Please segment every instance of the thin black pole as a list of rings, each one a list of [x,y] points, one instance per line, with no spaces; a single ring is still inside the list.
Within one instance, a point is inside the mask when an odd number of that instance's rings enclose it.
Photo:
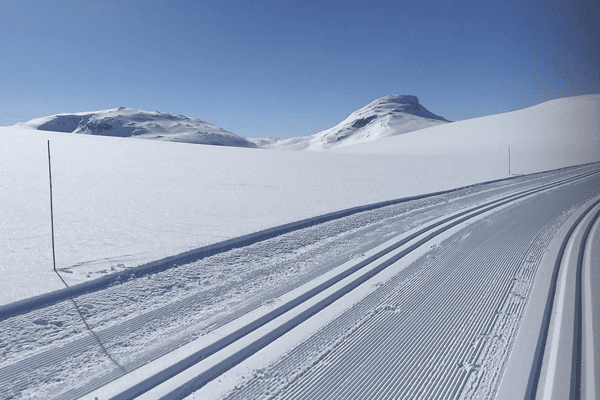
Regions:
[[[51,220],[52,242],[53,265],[54,270],[56,273],[55,248],[54,230],[53,215],[53,211],[52,188],[51,166],[50,151],[50,143],[48,139],[48,153],[49,171],[50,193],[50,202]]]

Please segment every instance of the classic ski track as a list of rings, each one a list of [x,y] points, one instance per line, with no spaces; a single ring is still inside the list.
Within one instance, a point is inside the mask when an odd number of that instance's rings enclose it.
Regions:
[[[370,310],[377,310],[384,303],[402,302],[405,299],[413,299],[413,303],[408,303],[402,308],[407,310],[411,307],[416,307],[421,300],[412,298],[416,292],[422,292],[423,286],[427,280],[433,278],[439,281],[445,279],[446,275],[440,275],[438,270],[433,267],[440,267],[439,262],[439,257],[434,262],[421,268],[414,270],[414,266],[410,266],[399,273],[381,288],[375,292],[369,295],[357,305],[337,318],[324,329],[326,330],[339,329],[344,326],[353,325],[353,320],[359,319],[359,325],[358,329],[351,331],[353,335],[359,329],[363,329],[367,325],[373,322],[373,318],[361,318],[360,316]],[[283,369],[293,369],[287,361],[293,359],[303,359],[308,356],[311,350],[311,343],[315,348],[315,344],[322,340],[324,336],[336,337],[340,334],[315,335],[306,340],[305,345],[291,351],[297,353],[299,348],[302,353],[282,360]],[[385,287],[392,287],[396,282],[399,286],[388,293],[384,291]],[[335,346],[336,351],[348,345]],[[252,393],[255,397],[258,393],[255,389]],[[453,251],[455,249],[451,248],[443,252]],[[452,243],[452,246],[462,239],[462,238]],[[401,315],[406,314],[406,311],[400,311]],[[383,311],[387,311],[384,306]],[[380,316],[379,312],[376,317]]]
[[[566,256],[565,251],[576,229],[597,203],[600,197],[595,197],[580,206],[576,211],[571,214],[558,230],[544,252],[541,262],[540,271],[532,286],[527,308],[524,313],[520,328],[514,343],[514,348],[510,355],[505,372],[497,392],[497,400],[528,399],[536,398],[536,390],[538,398],[542,396],[542,391],[544,372],[547,368],[547,358],[544,354],[546,347],[551,347],[547,343],[551,335],[551,316],[553,312],[555,298],[558,297],[557,289],[560,273],[566,270],[562,265]],[[574,359],[570,355],[564,359],[566,364],[561,366],[561,370],[570,369]],[[573,338],[565,337],[564,340],[570,343]],[[573,297],[572,310],[574,310],[575,297]],[[565,386],[570,386],[569,378]],[[569,394],[563,396],[568,398]]]
[[[234,392],[230,398],[254,398],[262,396],[266,398],[321,398],[389,398],[422,398],[442,399],[452,398],[460,391],[473,371],[477,371],[476,361],[483,350],[483,340],[474,349],[470,348],[471,342],[464,339],[465,331],[478,332],[482,335],[489,335],[499,316],[494,316],[488,321],[481,319],[463,324],[463,336],[450,335],[446,323],[450,313],[434,318],[437,342],[427,339],[418,347],[407,348],[400,343],[385,345],[385,339],[392,337],[406,338],[414,336],[413,327],[417,325],[406,321],[403,330],[398,330],[398,325],[391,324],[395,330],[378,329],[369,328],[383,318],[391,318],[387,313],[380,313],[359,328],[369,335],[354,332],[351,340],[336,348],[336,354],[343,354],[345,349],[353,349],[335,376],[326,373],[337,361],[336,357],[329,357],[326,362],[321,361],[310,370],[310,378],[302,373],[303,382],[280,396],[266,390],[264,385],[256,385],[255,390]],[[479,269],[480,275],[467,275],[462,279],[454,279],[450,291],[459,295],[453,298],[453,307],[456,308],[464,304],[465,299],[471,298],[467,290],[460,292],[459,287],[469,288],[472,281],[500,282],[493,287],[506,294],[499,300],[495,290],[489,291],[487,296],[478,296],[483,302],[471,305],[470,310],[476,309],[480,314],[489,315],[490,311],[502,309],[495,304],[504,304],[512,293],[515,281],[507,278],[519,276],[521,252],[514,252],[514,243],[506,242]],[[489,279],[493,272],[494,261],[498,256],[513,253],[509,267],[504,269],[503,279]],[[542,231],[529,242],[533,230],[526,235],[521,234],[520,250],[535,246],[542,237],[546,244],[553,237]],[[437,311],[437,307],[424,306],[421,298],[413,298],[413,302],[402,307],[404,309],[416,309],[411,315],[418,319],[423,310]],[[465,372],[455,370],[451,381],[444,382],[452,372],[447,363],[457,359],[463,359],[475,369]],[[418,360],[429,360],[429,364],[421,365],[420,370],[408,375],[401,373],[405,365],[418,366]],[[380,372],[360,377],[360,369],[367,369],[369,360],[371,365],[380,365]],[[438,377],[423,375],[425,370],[431,371],[433,364],[446,373]],[[300,348],[311,348],[307,343],[318,341],[318,334],[305,341]],[[543,253],[538,247],[535,258],[526,262],[539,262]],[[523,301],[511,308],[518,313],[526,305]],[[285,357],[290,360],[301,360],[305,358],[302,354]],[[357,382],[355,386],[363,390],[353,392],[348,382]],[[449,345],[442,338],[453,337],[453,342],[460,345]],[[272,370],[285,373],[285,369],[278,364]],[[389,356],[389,352],[397,349],[404,354]],[[319,391],[318,381],[326,382],[323,391]],[[436,354],[446,354],[441,360],[431,357]],[[383,393],[374,393],[372,388],[382,388]],[[406,297],[413,295],[407,291],[399,295]],[[440,275],[438,279],[450,279],[447,275]],[[403,391],[391,394],[395,389],[401,387]],[[368,304],[367,308],[374,308],[377,304]],[[427,387],[434,388],[434,392],[427,392]],[[392,364],[384,364],[385,360],[392,360]],[[435,286],[435,282],[429,282],[428,287]],[[443,301],[442,293],[437,301]],[[361,339],[365,339],[364,343],[356,343]],[[456,263],[452,273],[458,268]]]
[[[584,310],[584,327],[585,331],[583,352],[585,356],[584,364],[585,392],[586,399],[594,399],[600,397],[600,345],[600,313],[600,296],[598,296],[600,285],[600,218],[598,218],[592,227],[586,247],[584,257],[584,264],[585,272],[584,281],[586,281],[585,290],[585,296],[587,300],[584,304],[587,306]]]
[[[593,333],[593,315],[591,311],[592,302],[591,291],[591,254],[589,250],[593,245],[594,239],[592,231],[596,223],[600,218],[600,203],[588,214],[592,217],[585,222],[586,228],[580,243],[577,262],[577,305],[575,335],[577,347],[572,361],[576,364],[575,388],[574,393],[579,395],[581,399],[596,399],[598,391],[596,377],[599,365],[594,361],[595,345]]]
[[[397,331],[397,324],[387,324],[393,331],[384,329],[376,330],[369,326],[389,317],[382,313],[380,317],[376,316],[370,323],[364,326],[362,335],[357,334],[355,341],[364,340],[368,343],[363,346],[349,340],[344,348],[360,349],[352,354],[352,360],[346,360],[347,369],[341,369],[339,375],[351,379],[358,367],[365,368],[365,362],[358,364],[358,360],[367,360],[369,366],[377,365],[385,372],[373,381],[369,375],[360,376],[355,380],[362,391],[350,393],[350,386],[334,385],[328,386],[329,392],[316,392],[317,385],[310,381],[298,387],[297,391],[286,394],[285,398],[351,398],[387,398],[379,393],[367,393],[371,388],[387,388],[388,392],[397,387],[403,387],[405,391],[398,393],[403,399],[425,394],[420,390],[424,384],[439,390],[446,388],[441,394],[429,393],[428,398],[451,398],[448,392],[456,393],[469,375],[459,373],[449,385],[443,381],[452,372],[448,365],[451,360],[465,358],[464,354],[468,352],[471,343],[465,340],[464,335],[451,335],[449,323],[455,316],[449,312],[438,318],[433,318],[429,328],[433,328],[434,323],[438,334],[427,341],[421,342],[418,347],[406,348],[396,345],[385,345],[385,339],[391,337],[392,332],[394,337],[410,338],[415,336],[417,324],[412,324],[407,319],[403,330]],[[417,319],[424,310],[432,311],[432,306],[427,301],[444,302],[444,297],[440,287],[461,295],[455,296],[455,302],[452,307],[457,308],[468,302],[473,295],[464,289],[476,282],[491,281],[486,275],[492,275],[491,268],[485,268],[492,265],[493,257],[486,265],[482,265],[478,275],[467,275],[468,280],[462,280],[452,276],[450,272],[457,272],[459,265],[455,263],[452,269],[436,286],[436,290],[423,301],[409,303],[403,308],[415,310],[411,313]],[[490,291],[493,295],[478,297],[484,302],[472,303],[468,310],[477,308],[483,315],[488,316],[488,311],[497,302],[496,291]],[[418,365],[417,360],[429,360],[428,364],[421,364],[420,371],[400,379],[402,365],[395,361],[400,358],[408,365]],[[485,332],[489,329],[480,329],[492,322],[480,319],[470,323],[470,329],[463,328],[463,332]],[[436,377],[423,375],[434,363],[447,373]],[[405,350],[403,355],[390,356],[389,349]],[[324,375],[317,368],[313,374],[316,380],[322,380]],[[449,347],[443,337],[453,337],[453,341],[458,344]],[[501,254],[512,247],[507,245],[497,251],[495,255]],[[518,255],[512,258],[510,266],[514,267],[519,258]],[[441,360],[433,358],[434,354],[446,354]],[[329,378],[330,383],[344,381]],[[507,268],[506,275],[511,276],[512,270]],[[315,392],[303,390],[312,386]],[[467,263],[474,257],[469,257],[462,262]],[[336,361],[330,361],[325,369]],[[452,286],[444,286],[449,282]],[[388,362],[382,364],[381,359]],[[499,283],[494,288],[503,285]]]
[[[594,291],[598,291],[598,287],[600,283],[597,278],[600,271],[600,217],[596,217],[596,222],[592,224],[585,250],[584,259],[584,290],[582,293],[585,298],[583,314],[583,326],[584,330],[582,352],[585,358],[582,362],[583,370],[582,376],[584,380],[584,391],[586,399],[594,399],[600,396],[600,348],[597,344],[600,343],[600,335],[598,331],[600,328],[600,313],[595,303],[600,299],[599,297],[594,298]]]
[[[33,371],[31,368],[56,362],[75,353],[83,354],[99,346],[95,338],[90,336],[78,339],[69,344],[33,355],[24,360],[0,369],[0,387],[6,387],[6,380],[15,378],[17,391],[27,387],[27,382],[19,382],[15,375],[12,371],[21,372]],[[166,314],[178,308],[171,304],[124,322],[119,326],[108,327],[98,331],[97,335],[105,344],[125,329],[131,332],[136,330],[155,317]],[[67,399],[77,397],[89,391],[88,387],[99,387],[122,375],[122,371],[118,369],[98,377],[89,382],[83,387],[73,389],[58,397]],[[126,365],[126,370],[132,370],[167,353],[188,342],[182,339],[163,344],[158,350],[140,357],[133,362]],[[244,312],[250,311],[258,306],[260,302],[251,307],[245,307],[225,317],[220,317],[212,327],[216,328],[236,318]],[[179,303],[179,307],[183,306],[191,301],[200,301],[206,296],[210,295],[210,291],[199,295],[194,295]],[[583,167],[579,167],[569,171],[556,173],[555,178],[562,178],[578,172]],[[515,185],[532,185],[540,177],[527,181],[518,183]],[[310,280],[312,273],[298,281],[298,285]],[[281,293],[285,293],[287,289],[283,288]],[[502,189],[496,188],[491,191],[497,191]],[[69,307],[75,308],[69,303]],[[2,384],[3,377],[6,378]],[[69,346],[74,346],[71,350]]]
[[[367,261],[371,263],[416,237],[425,233],[429,230],[442,226],[439,230],[426,236],[417,243],[411,246],[410,250],[393,260],[394,262],[405,254],[446,230],[477,215],[505,204],[511,203],[522,198],[586,178],[599,172],[598,169],[590,172],[532,189],[523,191],[498,200],[474,207],[442,220],[431,224],[382,252]],[[261,344],[257,346],[254,342],[250,351],[246,348],[223,361],[227,365],[222,367],[216,367],[217,372],[206,372],[209,374],[191,382],[186,383],[184,388],[167,395],[167,398],[178,398],[183,395],[202,386],[223,372],[268,344],[273,338],[264,343],[260,340]],[[353,268],[342,273],[334,280],[329,281],[324,285],[320,285],[317,294],[344,278],[361,270],[368,263],[362,262],[359,268]],[[201,358],[204,359],[227,346],[255,329],[254,326],[252,329],[232,336],[236,337],[234,341],[227,341],[208,353],[204,353]],[[332,301],[340,297],[377,273],[392,263],[386,263],[387,265],[370,274],[365,274],[366,278],[362,278],[359,282],[353,281],[349,289],[339,290],[343,294],[338,294]],[[284,304],[272,312],[273,316],[269,321],[294,308],[296,305]],[[294,322],[297,324],[318,312],[322,308],[318,308],[303,316],[301,320]],[[168,373],[171,377],[175,376],[183,370],[179,367],[175,374]],[[155,378],[151,385],[155,387],[157,383]],[[278,335],[285,333],[290,328],[281,332],[278,331]],[[131,396],[122,398],[133,398]],[[332,302],[327,301],[327,305]],[[196,363],[194,361],[190,366]],[[140,391],[136,396],[142,393]],[[306,300],[302,300],[299,304]]]
[[[584,297],[583,288],[588,285],[583,274],[584,264],[584,258],[586,247],[592,245],[592,239],[589,235],[592,228],[600,216],[600,197],[584,212],[565,238],[563,242],[564,251],[558,267],[558,278],[555,282],[555,294],[552,306],[552,316],[549,322],[548,331],[541,366],[540,376],[537,383],[536,398],[542,400],[568,397],[574,399],[593,399],[592,394],[596,392],[595,379],[587,380],[585,372],[589,373],[589,360],[583,356],[595,353],[593,340],[582,342],[581,337],[587,334],[584,330],[584,326],[591,324],[582,310],[587,304],[588,299]],[[558,360],[567,358],[572,361],[568,367]],[[570,337],[564,338],[563,331],[570,332]]]
[[[355,306],[352,311],[343,314],[332,323],[339,326],[351,325],[354,315],[350,316],[350,314],[357,314],[359,315],[370,310],[375,310],[382,301],[376,294],[371,294],[366,299],[361,302],[359,307]],[[409,298],[416,292],[420,291],[422,287],[417,285],[417,280],[413,279],[411,282],[414,286],[407,287],[405,291],[401,292],[399,297],[405,298]],[[289,358],[292,359],[303,359],[309,355],[311,349],[309,345],[301,347],[301,353]],[[425,269],[418,271],[414,271],[415,275],[426,270],[427,276],[420,276],[418,282],[426,281],[426,277],[432,275],[433,268]],[[323,337],[315,335],[309,338],[305,343],[310,344],[322,341]],[[372,318],[367,317],[360,325],[357,329],[352,331],[353,334],[366,325],[370,323],[375,316],[370,317]],[[338,346],[337,345],[336,350],[341,349],[346,346],[342,345],[342,347]],[[253,395],[258,395],[258,392],[254,390]],[[322,368],[317,366],[315,372]]]
[[[19,374],[43,363],[48,365],[70,356],[74,353],[87,351],[91,347],[97,346],[96,339],[92,336],[87,336],[58,348],[53,348],[48,351],[33,356],[6,367],[0,368],[0,387],[8,383]],[[101,340],[104,341],[116,336],[125,328],[133,330],[151,319],[158,313],[151,312],[139,316],[131,320],[126,321],[121,325],[117,325],[107,328],[96,333]],[[585,178],[599,172],[594,170],[582,174],[564,179],[562,181],[544,185],[545,189],[530,189],[521,192],[531,192],[537,190],[545,190],[552,187]],[[98,382],[107,383],[123,374],[117,370],[102,377]],[[141,357],[129,366],[129,370],[134,369],[158,357],[155,356],[150,359]],[[90,389],[74,390],[67,396],[64,395],[59,398],[69,398],[82,395]],[[172,308],[177,306],[172,304],[160,309],[160,313],[170,313]],[[219,326],[234,319],[237,315],[230,317]],[[172,349],[173,345],[163,351],[165,354]],[[501,200],[497,200],[494,202],[501,202]],[[466,210],[464,213],[471,212]],[[480,208],[484,206],[473,207]]]

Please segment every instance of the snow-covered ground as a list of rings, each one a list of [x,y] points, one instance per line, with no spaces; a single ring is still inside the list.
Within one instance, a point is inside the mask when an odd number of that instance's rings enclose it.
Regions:
[[[162,398],[157,392],[181,388],[182,379],[195,379],[198,369],[207,369],[237,351],[258,350],[256,342],[271,344],[203,388],[194,398],[204,400],[243,383],[247,388],[231,393],[237,398],[269,398],[264,391],[274,393],[329,365],[328,358],[359,337],[368,338],[385,331],[384,337],[412,342],[390,346],[374,340],[355,349],[357,354],[372,345],[391,357],[376,357],[387,373],[392,370],[383,363],[398,360],[397,353],[425,345],[436,359],[419,357],[406,364],[403,376],[425,376],[420,371],[446,376],[439,385],[425,385],[427,391],[448,389],[457,378],[480,377],[485,369],[486,381],[496,382],[519,318],[514,308],[522,308],[532,274],[555,227],[599,190],[598,164],[552,172],[520,177],[357,213],[176,266],[150,275],[130,275],[108,287],[74,296],[62,296],[62,301],[40,303],[33,309],[0,306],[0,398],[26,399],[33,395],[40,398],[69,399],[105,399],[140,382],[145,389],[156,388],[140,397],[150,399]],[[374,322],[393,315],[400,318],[375,331],[364,332]],[[276,327],[287,320],[295,324],[311,317],[283,336]],[[299,343],[300,347],[282,358],[283,368],[266,365]],[[467,385],[467,394],[480,394],[495,385]],[[411,332],[401,335],[391,334],[410,316]],[[255,319],[271,321],[256,330]],[[362,385],[378,390],[396,385]],[[346,295],[342,295],[357,282],[362,284]],[[183,366],[189,366],[183,374],[172,375]],[[344,297],[327,307],[327,303],[340,295]],[[534,196],[523,195],[540,186]],[[362,370],[359,363],[346,364]],[[199,363],[198,354],[208,356]],[[431,239],[414,249],[426,237]],[[344,321],[334,322],[345,313]],[[159,385],[163,378],[174,378]]]
[[[213,146],[193,146],[188,144],[42,131],[20,126],[0,128],[0,247],[0,268],[3,278],[0,284],[0,305],[61,288],[63,284],[52,271],[52,259],[48,186],[47,139],[51,141],[57,266],[68,283],[76,283],[202,246],[282,224],[350,207],[463,186],[479,182],[508,177],[508,146],[511,146],[511,172],[523,174],[600,160],[600,133],[598,119],[600,94],[554,100],[517,112],[440,125],[393,137],[320,152],[279,151]]]

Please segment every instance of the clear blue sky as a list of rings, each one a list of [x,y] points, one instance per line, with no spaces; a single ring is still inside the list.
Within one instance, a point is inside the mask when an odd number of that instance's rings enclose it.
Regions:
[[[57,113],[98,110],[122,106],[151,111],[174,112],[201,119],[247,137],[308,135],[333,126],[355,110],[380,97],[391,94],[414,94],[428,110],[455,121],[524,108],[553,98],[600,92],[600,7],[597,0],[580,2],[518,1],[352,1],[259,1],[66,1],[1,0],[0,5],[0,126]]]

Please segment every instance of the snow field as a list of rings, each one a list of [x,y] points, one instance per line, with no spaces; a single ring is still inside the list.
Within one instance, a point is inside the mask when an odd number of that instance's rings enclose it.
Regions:
[[[146,278],[130,280],[96,293],[78,296],[77,301],[91,327],[117,361],[131,370],[190,341],[194,338],[237,317],[272,298],[273,294],[261,294],[261,290],[277,283],[273,293],[285,293],[287,285],[280,287],[282,281],[294,286],[301,275],[306,282],[330,266],[339,265],[336,260],[327,261],[333,254],[340,258],[346,252],[370,248],[377,237],[371,235],[378,230],[383,237],[419,224],[445,211],[430,207],[457,208],[462,201],[476,202],[478,197],[501,190],[508,184],[515,186],[526,184],[530,177],[478,187],[365,212],[287,234],[241,249],[237,249],[192,264],[170,269]],[[70,387],[83,388],[106,383],[123,373],[119,368],[111,370],[112,362],[96,348],[95,338],[87,337],[71,300],[9,319],[2,327],[2,337],[6,339],[0,375],[15,382],[15,387],[0,386],[13,393],[33,387],[39,395],[49,390],[58,393]],[[48,388],[45,378],[48,374],[58,381]],[[65,394],[62,398],[78,397],[78,389]],[[90,353],[100,360],[89,364]],[[223,316],[218,315],[231,307],[233,311]],[[420,214],[425,206],[430,211],[425,215]],[[406,222],[407,215],[412,215],[411,222]],[[28,379],[40,375],[34,382]],[[367,230],[367,235],[357,234]],[[247,301],[250,305],[240,308]]]
[[[445,215],[469,205],[474,205],[488,198],[501,196],[508,187],[513,192],[537,182],[543,182],[556,175],[564,176],[590,168],[584,167],[558,172],[494,183],[369,211],[310,227],[189,264],[163,271],[150,277],[136,278],[94,293],[77,296],[76,301],[97,336],[116,362],[130,371],[169,352],[265,303],[272,304],[272,299],[346,261],[353,254],[361,254],[390,237],[439,216]],[[60,398],[77,398],[83,394],[82,389],[104,384],[123,374],[86,331],[71,300],[8,319],[0,328],[5,341],[0,376],[13,381],[16,386],[7,387],[5,380],[0,387],[14,394],[24,390],[33,390],[37,393],[64,393]]]
[[[0,305],[61,288],[62,284],[52,270],[48,187],[47,140],[51,139],[57,267],[68,284],[73,284],[200,247],[275,226],[351,207],[471,184],[473,179],[451,173],[452,157],[447,157],[446,166],[435,178],[425,178],[422,172],[429,160],[414,157],[337,155],[305,152],[286,152],[204,146],[56,133],[13,128],[0,128],[0,148],[3,173],[0,182],[0,204],[6,208],[0,231],[0,242],[8,251],[0,253],[0,270],[5,278],[0,285]],[[476,172],[483,180],[505,177],[501,169],[493,167]]]
[[[598,112],[599,94],[554,100],[520,111],[442,125],[372,142],[319,152],[302,152],[249,149],[136,140],[31,130],[16,126],[0,128],[0,205],[3,217],[0,227],[0,246],[8,251],[0,252],[0,305],[59,289],[63,284],[52,272],[47,171],[47,139],[51,140],[53,167],[57,266],[68,284],[74,284],[203,246],[298,220],[352,207],[459,187],[475,183],[508,177],[507,149],[511,146],[513,173],[530,173],[600,160]]]

